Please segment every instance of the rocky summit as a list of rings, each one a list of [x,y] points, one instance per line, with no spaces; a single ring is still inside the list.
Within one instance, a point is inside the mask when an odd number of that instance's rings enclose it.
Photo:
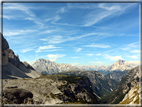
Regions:
[[[55,63],[53,60],[53,62],[47,59],[48,60],[44,59],[39,59],[32,64],[32,65],[35,70],[41,73],[46,74],[50,74],[62,72],[66,71],[75,70],[81,70],[75,66],[73,66],[70,64],[61,64]]]
[[[33,64],[33,67],[26,62],[20,62],[19,55],[15,55],[15,54],[4,37],[2,35],[2,76],[3,80],[2,87],[3,91],[1,95],[2,95],[2,103],[5,104],[139,104],[139,88],[140,90],[139,83],[139,66],[135,67],[135,65],[126,63],[127,62],[123,60],[119,60],[111,66],[105,67],[107,66],[102,66],[102,68],[95,66],[96,69],[105,71],[114,71],[105,75],[97,71],[91,71],[93,68],[89,67],[90,70],[85,71],[83,68],[76,67],[69,64],[58,64],[54,62],[44,59],[40,59]],[[38,70],[39,72],[35,71]]]
[[[91,83],[89,79],[87,77],[83,76],[77,76],[57,75],[50,75],[42,74],[38,72],[30,65],[26,62],[21,62],[18,55],[15,55],[15,54],[11,48],[10,50],[8,43],[4,37],[2,35],[2,47],[3,45],[2,56],[3,60],[2,67],[2,74],[3,82],[2,86],[3,90],[2,95],[2,103],[5,104],[69,104],[96,104],[100,103],[98,102],[95,94],[93,94],[93,91],[91,87]],[[51,65],[51,68],[55,66],[52,66],[53,63],[47,60],[42,60],[41,58],[40,62],[41,62]],[[63,67],[64,69],[64,64]]]
[[[139,102],[139,97],[137,97],[139,93],[137,90],[139,90],[139,81],[140,83],[139,74],[139,66],[135,67],[134,69],[132,69],[124,76],[122,78],[115,88],[114,87],[114,91],[108,95],[107,95],[103,98],[102,99],[103,103],[108,103],[119,104],[117,103],[124,104],[138,104]]]
[[[24,63],[20,61],[19,56],[20,55],[15,55],[15,54],[12,49],[9,48],[9,45],[5,38],[4,38],[2,34],[1,33],[2,37],[2,78],[5,79],[9,79],[24,78],[35,78],[40,76],[41,74],[35,70],[33,70],[35,69],[26,62],[24,62]]]

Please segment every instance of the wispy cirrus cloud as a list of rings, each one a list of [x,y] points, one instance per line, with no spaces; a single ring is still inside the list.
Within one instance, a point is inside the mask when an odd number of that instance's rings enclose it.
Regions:
[[[111,3],[113,4],[105,3],[99,3],[97,7],[102,9],[104,10],[95,11],[97,10],[95,10],[91,12],[87,14],[89,15],[85,16],[85,18],[86,20],[84,25],[82,26],[91,26],[103,20],[104,19],[111,18],[117,16],[117,19],[120,15],[121,13],[122,15],[122,11],[125,12],[123,11],[132,6],[131,4],[125,4],[127,5],[123,4],[124,5],[116,4]]]
[[[56,47],[53,45],[49,45],[47,46],[41,46],[34,52],[38,52],[36,53],[41,52],[54,51],[58,51],[56,50],[62,47]]]
[[[107,10],[121,10],[122,7],[120,5],[116,4],[113,5],[109,4],[111,5],[104,3],[99,3],[98,6],[98,8],[101,8]]]
[[[18,35],[25,34],[29,33],[27,34],[34,32],[36,32],[36,30],[11,30],[13,31],[7,30],[9,31],[4,31],[3,35],[6,36],[13,36]]]
[[[110,45],[98,44],[90,44],[92,45],[87,45],[84,47],[88,47],[99,48],[110,48],[111,46]]]
[[[67,6],[68,9],[78,9],[76,8],[83,9],[93,9],[97,7],[97,5],[96,5],[92,3],[92,5],[90,2],[89,6],[87,3],[81,3],[83,4],[77,3],[68,3]]]
[[[91,26],[95,24],[101,20],[113,14],[115,12],[105,12],[107,11],[99,13],[98,13],[97,17],[95,13],[96,12],[93,12],[89,14],[88,15],[86,18],[85,24],[82,26]]]
[[[64,42],[76,40],[86,37],[96,35],[100,35],[103,33],[88,33],[80,36],[70,37],[72,36],[67,36],[65,37],[60,35],[56,35],[50,36],[46,38],[40,39],[41,41],[45,41],[50,44],[64,43]]]
[[[68,11],[68,7],[62,7],[55,13],[64,13]]]
[[[33,11],[32,9],[35,9],[35,7],[30,7],[23,4],[17,3],[4,3],[3,9],[4,13],[3,18],[5,18],[9,20],[13,19],[20,20],[29,20],[33,22],[39,26],[39,28],[45,28],[45,24],[43,24],[49,20],[45,19],[40,20],[40,18],[36,16],[36,15]],[[58,20],[58,17],[54,16],[56,17],[52,18],[54,20]],[[18,14],[12,14],[14,13],[20,13]],[[40,8],[36,7],[36,8],[40,9],[41,7]]]
[[[21,11],[32,17],[35,17],[36,16],[28,7],[21,4],[15,3],[4,3],[4,9],[3,7],[4,11],[8,11],[15,10]]]
[[[49,54],[46,56],[50,59],[48,60],[55,61],[67,55],[61,54]]]
[[[39,19],[35,17],[27,17],[29,18],[25,18],[25,20],[29,20],[32,21],[41,27],[45,26],[44,25],[44,23]]]
[[[7,15],[3,15],[2,18],[5,18],[9,20],[14,19],[17,17],[15,16]]]
[[[59,30],[55,30],[51,29],[52,30],[46,30],[42,32],[38,33],[39,34],[45,34],[52,33],[57,31]],[[39,39],[45,41],[47,40],[45,39]]]
[[[120,56],[111,56],[107,54],[104,54],[104,58],[106,59],[113,60],[117,61],[115,60],[123,59],[120,54]]]
[[[119,49],[125,50],[129,50],[133,48],[139,47],[139,42],[133,42],[135,43],[130,43],[130,44],[123,46],[125,47],[123,47]]]

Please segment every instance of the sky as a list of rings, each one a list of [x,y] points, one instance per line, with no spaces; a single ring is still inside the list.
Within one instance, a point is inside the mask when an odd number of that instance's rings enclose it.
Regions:
[[[110,65],[114,63],[119,59],[131,62],[136,63],[140,60],[140,54],[139,23],[139,3],[3,3],[3,35],[7,40],[11,49],[13,50],[15,54],[18,54],[21,61],[26,61],[31,64],[35,61],[42,58],[47,59],[53,61],[57,63],[63,63],[75,65]]]

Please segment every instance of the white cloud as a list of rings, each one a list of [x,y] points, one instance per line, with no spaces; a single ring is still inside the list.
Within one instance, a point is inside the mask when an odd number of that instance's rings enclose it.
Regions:
[[[80,57],[72,57],[70,58],[78,59]]]
[[[30,17],[29,18],[25,18],[25,20],[29,20],[34,22],[35,23],[40,26],[40,28],[44,26],[44,25],[41,20],[35,17],[31,17],[33,18]]]
[[[107,11],[103,11],[105,12],[101,12],[96,15],[95,12],[88,14],[87,18],[86,19],[86,24],[85,22],[84,26],[91,26],[95,24],[101,20],[113,14],[115,12]]]
[[[50,51],[58,51],[55,49],[60,48],[62,47],[56,47],[53,45],[50,45],[46,46],[40,46],[37,51],[34,52],[42,52],[47,51],[45,52]]]
[[[102,33],[87,33],[89,34],[85,34],[80,36],[70,37],[72,36],[65,36],[65,37],[58,35],[49,36],[49,37],[41,39],[39,40],[46,41],[48,42],[46,43],[52,44],[63,43],[64,42],[76,40],[86,37],[94,35],[102,35]]]
[[[3,9],[5,10],[3,11],[8,10],[8,11],[15,10],[19,10],[27,14],[32,17],[33,17],[37,16],[31,11],[30,10],[29,8],[23,5],[16,3],[5,3]]]
[[[59,30],[46,30],[37,34],[46,34],[51,33]],[[45,39],[39,39],[45,41],[47,40]]]
[[[122,48],[119,49],[125,50],[129,50],[133,48],[139,47],[139,42],[133,42],[135,43],[131,43],[127,45],[126,45]]]
[[[140,50],[132,50],[129,52],[134,53],[140,53]]]
[[[140,58],[138,56],[134,55],[131,56],[127,55],[126,57],[132,58],[135,59]]]
[[[107,54],[105,54],[104,57],[106,59],[113,60],[115,60],[124,59],[120,56],[111,56]]]
[[[12,31],[4,31],[3,35],[6,36],[12,36],[24,34],[35,32],[37,31],[35,30],[14,30]]]
[[[77,48],[75,51],[78,53],[79,52],[83,49],[81,48]]]
[[[11,19],[15,19],[15,17],[13,16],[7,15],[3,15],[3,18],[5,18],[9,20]]]
[[[103,48],[110,48],[110,45],[98,44],[94,44],[90,45],[86,45],[85,47],[90,47]]]
[[[55,61],[59,59],[62,57],[66,56],[62,54],[49,54],[46,56],[50,59],[48,60]]]
[[[124,63],[133,64],[140,65],[140,61],[127,61]]]
[[[61,16],[60,18],[57,14],[54,18],[53,16],[53,22],[50,22],[54,24],[55,22],[61,19]]]
[[[99,2],[98,7],[106,10],[121,10],[121,6],[119,5],[114,5],[108,6],[108,2],[107,4],[105,3],[100,3]]]
[[[100,53],[94,55],[99,56],[102,54]]]
[[[93,56],[95,54],[85,54],[88,56]]]
[[[87,16],[85,16],[85,22],[84,26],[91,26],[99,22],[105,21],[103,20],[108,18],[109,19],[113,17],[117,16],[117,19],[122,13],[123,12],[124,14],[124,10],[125,10],[133,5],[127,4],[120,4],[122,5],[118,4],[116,4],[110,3],[112,4],[108,3],[104,4],[105,3],[99,3],[98,6],[98,8],[101,8],[101,10],[99,9],[98,11],[97,8],[90,12],[90,14],[89,12]]]
[[[67,8],[66,7],[62,7],[56,12],[58,13],[62,13],[67,12]]]
[[[26,48],[28,49],[24,49],[20,51],[23,53],[30,51],[35,49]]]
[[[23,20],[21,19],[28,20],[32,21],[40,27],[38,28],[45,28],[44,23],[45,21],[46,23],[47,19],[44,21],[39,19],[34,12],[31,11],[31,7],[32,9],[36,9],[34,8],[36,7],[32,7],[26,6],[22,4],[16,3],[4,3],[4,8],[3,6],[4,13],[3,18],[5,18],[9,20],[12,19]],[[22,14],[12,14],[14,13],[18,13],[19,12]],[[39,9],[41,8],[37,7],[35,8],[37,9],[38,8]],[[23,14],[25,15],[20,15]]]
[[[84,9],[93,9],[97,7],[96,5],[90,3],[88,6],[88,3],[82,3],[84,4],[76,3],[68,3],[67,6],[68,4],[68,9],[77,9],[75,8]]]

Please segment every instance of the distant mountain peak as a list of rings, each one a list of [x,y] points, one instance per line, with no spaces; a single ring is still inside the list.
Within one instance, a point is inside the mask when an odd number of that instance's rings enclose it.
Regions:
[[[116,63],[116,64],[121,65],[123,65],[125,62],[125,60],[118,60]]]

